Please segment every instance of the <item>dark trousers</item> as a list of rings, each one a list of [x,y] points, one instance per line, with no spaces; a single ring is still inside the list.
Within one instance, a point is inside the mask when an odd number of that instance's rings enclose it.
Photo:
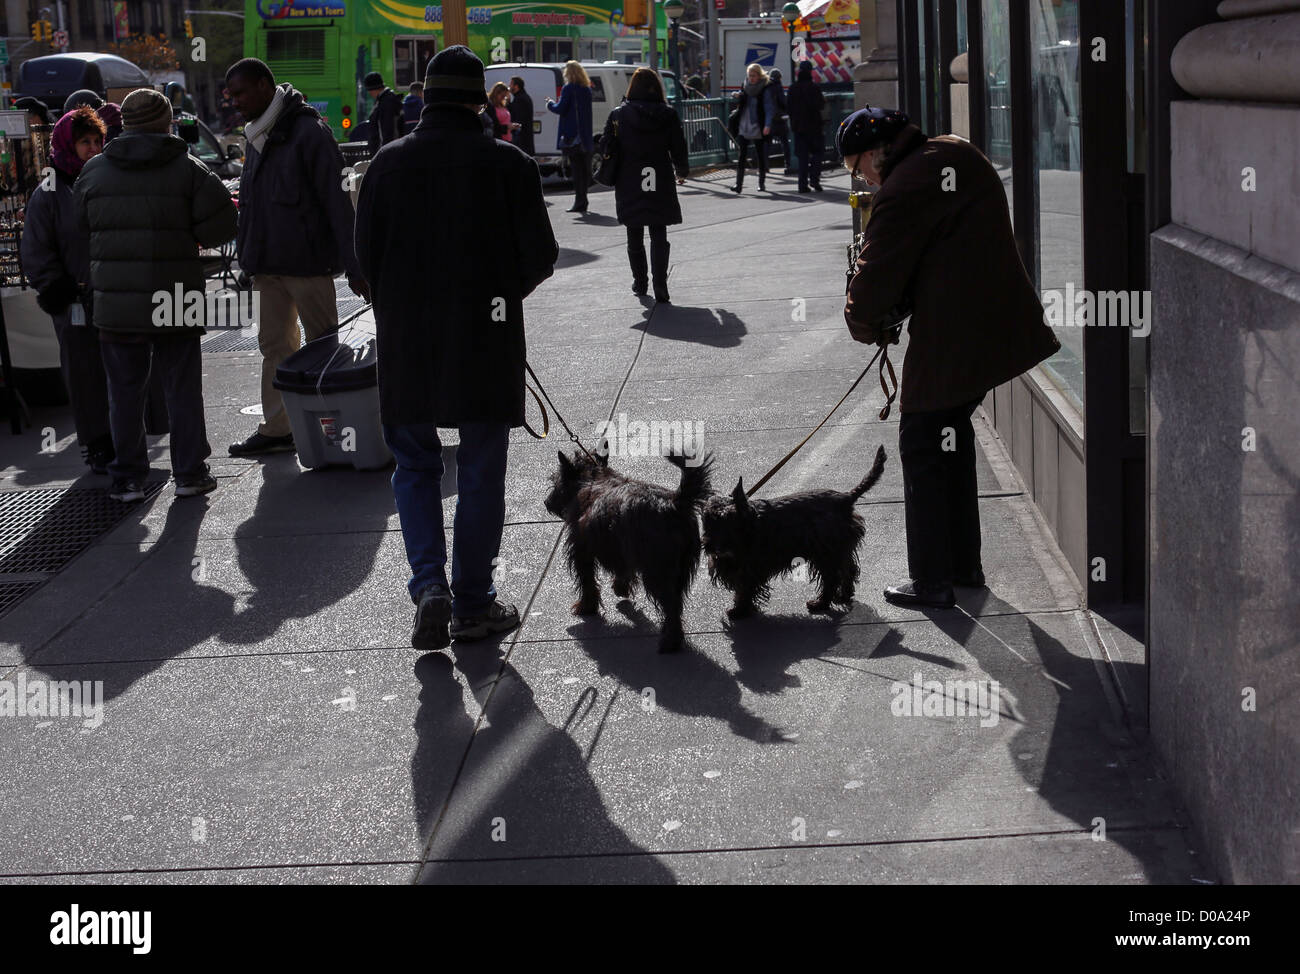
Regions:
[[[98,330],[89,325],[72,325],[65,315],[53,318],[60,348],[61,370],[71,402],[75,427],[79,444],[86,447],[110,434],[107,380],[101,350]]]
[[[151,369],[160,377],[170,424],[170,452],[173,475],[178,479],[202,475],[211,450],[206,434],[202,387],[202,361],[199,334],[180,337],[148,337],[143,342],[102,341],[101,351],[108,381],[110,423],[116,457],[107,470],[115,480],[135,479],[142,482],[149,472],[145,424]]]
[[[766,140],[762,138],[751,140],[738,136],[739,153],[737,167],[737,187],[742,187],[744,178],[748,154],[751,144],[754,148],[759,172],[759,184],[762,189],[764,185],[767,173]]]
[[[822,149],[820,135],[814,138],[794,132],[795,153],[798,159],[798,181],[800,190],[805,191],[811,186],[820,187]]]
[[[580,210],[586,210],[588,206],[588,189],[590,181],[591,155],[580,148],[567,148],[563,151],[569,158],[573,178],[575,195],[574,207]]]
[[[498,559],[505,514],[505,487],[509,426],[504,423],[479,422],[462,425],[455,457],[457,499],[454,513],[451,591],[454,615],[464,618],[486,611],[497,597],[493,570],[503,567]],[[446,563],[447,556],[442,509],[443,447],[434,424],[396,425],[384,423],[383,434],[397,462],[391,481],[412,576],[407,584],[411,598],[418,603],[421,593],[430,586],[447,593]]]
[[[912,580],[929,584],[951,584],[956,575],[967,576],[980,569],[980,538],[974,435],[971,417],[980,400],[942,411],[901,413],[899,429],[899,444],[903,473],[909,573]]]
[[[670,245],[667,238],[667,227],[663,225],[644,227],[626,226],[628,256],[635,283],[644,284],[647,280],[647,258],[644,240],[644,230],[648,229],[650,240],[650,269],[653,274],[653,281],[656,287],[666,286],[670,251]]]

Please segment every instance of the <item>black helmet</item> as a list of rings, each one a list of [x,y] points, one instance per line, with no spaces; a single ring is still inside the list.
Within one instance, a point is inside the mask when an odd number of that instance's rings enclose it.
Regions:
[[[836,148],[842,159],[889,144],[910,121],[907,115],[899,111],[867,107],[851,113],[840,125],[835,138]]]

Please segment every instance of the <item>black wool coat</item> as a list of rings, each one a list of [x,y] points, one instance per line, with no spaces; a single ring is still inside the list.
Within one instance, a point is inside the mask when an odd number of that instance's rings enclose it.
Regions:
[[[525,345],[523,299],[552,274],[559,250],[548,218],[537,164],[515,146],[487,137],[474,111],[454,105],[434,104],[425,107],[419,125],[405,138],[382,148],[362,180],[356,219],[356,250],[363,274],[370,285],[377,326],[379,388],[382,421],[394,424],[434,423],[443,428],[473,422],[523,423]]]
[[[683,222],[674,180],[689,173],[686,143],[680,118],[670,106],[659,100],[626,100],[611,113],[605,128],[605,139],[611,139],[616,129],[620,155],[615,183],[616,210],[618,222],[630,228],[678,224]],[[646,170],[653,170],[652,182]]]
[[[874,195],[864,243],[849,290],[845,319],[855,340],[873,344],[877,339],[880,321],[898,304],[912,307],[900,394],[901,412],[921,412],[948,409],[983,397],[987,391],[1029,369],[1059,349],[1059,342],[1044,320],[1044,311],[1016,248],[1004,187],[996,170],[980,151],[955,135],[927,139],[914,125],[908,125],[892,144],[884,166],[882,186]]]
[[[514,144],[529,155],[535,155],[535,144],[533,128],[534,112],[533,101],[526,91],[522,90],[512,96],[508,109],[513,122],[518,122],[521,127],[513,135]]]

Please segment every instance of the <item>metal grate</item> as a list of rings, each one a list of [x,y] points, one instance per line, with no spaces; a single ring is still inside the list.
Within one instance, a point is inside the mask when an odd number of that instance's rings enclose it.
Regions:
[[[0,582],[0,615],[4,614],[30,592],[43,583],[38,581],[14,582]]]
[[[117,524],[134,506],[112,500],[105,489],[71,488],[52,488],[0,492],[0,584],[21,584],[16,580],[5,576],[55,573],[89,546],[97,537]],[[161,489],[162,482],[156,481],[145,485],[146,496],[151,497]]]
[[[243,330],[211,330],[201,341],[201,348],[203,352],[218,353],[255,351],[259,348],[257,334],[246,335]],[[365,301],[351,292],[345,275],[335,279],[337,313],[341,328],[364,312],[369,306]],[[299,345],[306,342],[305,334],[299,321]]]

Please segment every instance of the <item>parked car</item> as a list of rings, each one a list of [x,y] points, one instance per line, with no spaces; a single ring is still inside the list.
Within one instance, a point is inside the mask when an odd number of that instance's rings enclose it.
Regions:
[[[243,151],[239,145],[232,144],[223,149],[221,142],[208,126],[201,119],[187,113],[181,113],[173,119],[173,132],[189,143],[189,152],[220,177],[227,180],[241,175]]]
[[[87,89],[110,101],[109,91],[153,86],[146,73],[130,61],[111,54],[80,52],[50,55],[32,58],[23,62],[19,70],[18,91],[13,97],[32,96],[46,104],[55,115],[61,114],[64,102],[75,91]]]
[[[559,117],[546,109],[546,98],[558,99],[563,84],[562,71],[565,62],[543,63],[494,64],[485,66],[486,85],[489,90],[497,82],[508,83],[512,76],[521,76],[534,104],[534,137],[536,158],[543,177],[554,176],[569,178],[567,157],[563,156],[557,145]],[[644,64],[624,64],[613,61],[600,62],[581,62],[592,83],[592,112],[593,136],[600,134],[612,110],[620,104],[634,71]],[[669,102],[676,98],[677,80],[673,72],[660,70]]]

